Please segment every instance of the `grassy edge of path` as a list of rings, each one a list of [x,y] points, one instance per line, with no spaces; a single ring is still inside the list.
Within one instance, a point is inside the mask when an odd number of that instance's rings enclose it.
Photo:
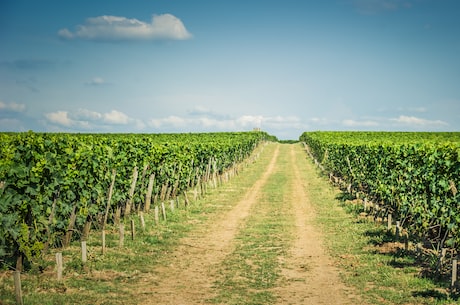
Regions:
[[[383,225],[360,221],[355,214],[347,212],[347,208],[339,198],[342,194],[339,190],[331,186],[326,178],[314,164],[305,152],[304,158],[298,158],[298,167],[306,169],[301,171],[307,183],[310,199],[316,210],[317,216],[316,220],[324,235],[327,247],[338,266],[343,271],[341,277],[347,285],[356,287],[358,292],[371,304],[424,304],[428,305],[449,304],[457,304],[457,302],[449,297],[444,283],[436,283],[432,280],[420,276],[421,268],[417,266],[412,256],[406,254],[402,251],[379,251],[375,246],[385,241],[386,229]]]

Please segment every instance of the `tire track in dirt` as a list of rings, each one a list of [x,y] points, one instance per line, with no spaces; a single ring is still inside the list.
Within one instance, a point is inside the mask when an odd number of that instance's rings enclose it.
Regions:
[[[279,147],[278,145],[264,173],[235,206],[207,227],[205,232],[198,232],[182,239],[180,244],[168,258],[171,264],[167,266],[160,266],[156,268],[154,277],[149,280],[149,287],[144,290],[144,294],[149,296],[141,304],[207,304],[207,300],[216,295],[212,288],[216,277],[215,273],[218,268],[216,268],[233,249],[233,240],[250,212],[252,206],[256,203],[261,189],[273,172],[279,155]]]
[[[359,303],[351,291],[343,284],[339,278],[337,268],[334,267],[331,259],[326,252],[322,243],[323,238],[316,228],[314,223],[315,213],[314,209],[309,200],[308,191],[302,178],[297,163],[298,154],[302,153],[300,157],[305,158],[305,155],[295,145],[291,145],[290,152],[291,182],[289,182],[291,190],[289,199],[292,205],[292,209],[295,214],[295,239],[293,245],[285,259],[285,263],[282,272],[283,280],[279,287],[274,289],[278,296],[279,304],[357,304]]]

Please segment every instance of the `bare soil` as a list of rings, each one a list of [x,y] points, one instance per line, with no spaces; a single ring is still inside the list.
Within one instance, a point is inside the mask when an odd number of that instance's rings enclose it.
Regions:
[[[230,210],[202,225],[181,240],[180,245],[169,256],[164,258],[164,264],[159,265],[152,274],[145,278],[141,288],[143,301],[139,304],[210,304],[210,300],[217,294],[214,284],[219,268],[226,256],[231,255],[234,248],[235,238],[251,211],[251,207],[257,203],[267,179],[274,173],[280,151],[290,154],[288,167],[291,173],[286,184],[282,186],[289,188],[288,194],[295,216],[295,224],[292,228],[295,240],[283,259],[282,279],[277,287],[273,289],[279,304],[357,304],[361,303],[353,290],[342,283],[338,275],[339,271],[323,246],[323,237],[314,224],[315,211],[309,201],[308,190],[300,172],[302,169],[297,166],[297,158],[305,158],[305,154],[299,145],[286,145],[276,144],[277,146],[262,176],[245,193],[241,200]]]

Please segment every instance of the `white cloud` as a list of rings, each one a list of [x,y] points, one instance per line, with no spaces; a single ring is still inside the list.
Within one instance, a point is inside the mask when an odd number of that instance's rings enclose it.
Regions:
[[[96,121],[101,119],[103,115],[101,113],[93,111],[86,109],[81,109],[83,108],[79,109],[78,110],[76,113],[72,114],[72,118],[76,120],[83,121]]]
[[[66,111],[57,111],[55,112],[45,114],[45,116],[49,122],[55,124],[63,126],[68,127],[74,126],[77,123],[69,117],[69,113]]]
[[[153,119],[152,118],[149,122],[149,126],[156,128],[171,127],[177,128],[185,126],[187,124],[186,119],[176,116],[169,116],[169,117]]]
[[[143,129],[145,125],[142,121],[131,118],[129,116],[122,112],[115,110],[105,113],[101,113],[85,109],[79,109],[75,112],[71,113],[67,111],[58,111],[44,114],[47,121],[53,125],[55,125],[72,129],[72,128],[90,130],[108,130],[115,126],[123,126],[139,130]]]
[[[186,132],[192,130],[217,130],[221,131],[242,130],[251,130],[254,128],[271,129],[282,130],[288,128],[292,128],[301,129],[306,127],[298,117],[292,117],[274,116],[274,117],[258,115],[242,115],[238,117],[227,117],[217,114],[214,118],[208,115],[198,116],[195,112],[193,117],[170,116],[163,118],[156,118],[152,119],[148,122],[148,126],[158,129],[172,131],[179,131]],[[204,113],[208,114],[211,113],[207,111]]]
[[[0,101],[0,110],[4,111],[17,112],[17,113],[25,111],[26,107],[24,104],[14,103],[16,102],[7,103]]]
[[[106,84],[105,80],[103,78],[99,77],[94,77],[94,78],[86,83],[87,85],[94,86],[98,86]]]
[[[360,121],[349,119],[347,119],[342,121],[342,124],[349,127],[371,127],[378,126],[379,124],[379,123],[374,121],[368,120]]]
[[[420,106],[418,107],[397,107],[396,110],[400,112],[424,113],[428,111],[426,107]]]
[[[107,123],[112,124],[120,124],[125,125],[129,123],[130,119],[127,115],[121,112],[116,110],[112,110],[111,112],[103,114],[104,121]]]
[[[445,122],[440,120],[430,120],[419,118],[413,116],[409,116],[401,115],[397,118],[390,119],[390,121],[401,124],[405,125],[420,126],[445,126],[449,124]]]
[[[182,40],[191,38],[192,36],[187,30],[180,19],[170,14],[164,14],[160,15],[153,15],[150,23],[144,22],[137,19],[129,19],[125,17],[113,16],[109,16],[105,15],[96,17],[88,18],[83,25],[78,25],[73,32],[65,28],[58,31],[59,37],[66,39],[76,39],[113,41],[128,40],[144,40],[167,39]]]

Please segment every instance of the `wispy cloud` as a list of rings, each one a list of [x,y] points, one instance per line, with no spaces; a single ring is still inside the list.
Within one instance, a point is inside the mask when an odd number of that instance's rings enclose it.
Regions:
[[[16,84],[21,87],[26,89],[32,92],[40,92],[40,91],[36,85],[37,85],[37,81],[35,77],[28,77],[28,78],[16,80]]]
[[[361,120],[345,119],[347,120],[343,120],[342,123],[344,126],[351,127],[374,127],[379,125],[379,123],[375,121],[369,120]]]
[[[171,116],[160,118],[154,118],[148,121],[148,126],[156,129],[169,131],[180,130],[185,131],[194,130],[217,130],[221,131],[238,130],[250,130],[254,128],[261,128],[264,130],[270,129],[275,130],[280,130],[292,128],[297,129],[303,129],[305,126],[298,117],[290,116],[291,117],[275,116],[249,115],[243,115],[236,117],[225,117],[219,114],[214,117],[210,117],[209,115],[188,117],[175,116]]]
[[[413,116],[409,116],[401,115],[397,118],[393,118],[389,120],[393,122],[399,124],[412,126],[425,127],[447,126],[449,124],[441,120],[431,120],[420,118]]]
[[[410,8],[413,6],[412,1],[404,0],[352,0],[352,3],[357,11],[362,14],[368,14],[370,15],[382,12],[390,11],[394,11],[403,8]]]
[[[125,17],[115,16],[107,16],[107,15],[89,18],[81,25],[77,25],[75,31],[64,28],[58,31],[58,36],[64,39],[78,39],[93,40],[112,41],[135,40],[148,40],[165,39],[182,40],[191,38],[192,36],[187,30],[180,19],[170,14],[164,14],[160,15],[153,15],[150,23],[141,21],[137,19],[130,19]]]
[[[8,61],[4,61],[0,62],[0,67],[11,68],[9,69],[28,70],[40,70],[47,69],[55,67],[56,63],[53,61],[45,59],[17,59],[19,60]]]
[[[130,119],[127,115],[122,112],[116,110],[112,110],[112,111],[103,114],[102,116],[105,123],[117,125],[125,125],[129,123]]]
[[[120,111],[116,110],[111,110],[110,112],[102,113],[85,109],[80,109],[74,112],[64,111],[63,110],[47,113],[44,115],[46,119],[47,123],[59,127],[63,127],[70,130],[90,130],[94,131],[101,130],[109,130],[112,128],[117,126],[135,130],[143,129],[145,125],[142,121],[132,118]]]
[[[107,83],[103,78],[99,77],[95,77],[89,81],[88,81],[84,84],[91,86],[97,86],[106,85]]]
[[[5,112],[13,112],[18,113],[23,112],[26,110],[26,106],[23,104],[13,102],[9,103],[7,103],[0,101],[0,111]]]

